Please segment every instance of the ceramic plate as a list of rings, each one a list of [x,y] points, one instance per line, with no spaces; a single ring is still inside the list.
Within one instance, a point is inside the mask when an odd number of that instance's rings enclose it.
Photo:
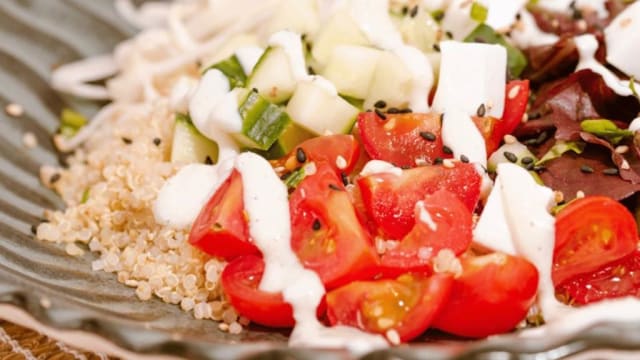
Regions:
[[[0,110],[10,103],[19,103],[26,111],[21,117],[11,117],[0,111],[0,316],[88,350],[101,351],[128,358],[164,355],[196,359],[246,358],[251,359],[344,359],[352,356],[347,353],[286,348],[286,334],[256,327],[235,336],[219,331],[214,321],[197,321],[177,307],[155,300],[139,302],[132,290],[118,283],[112,274],[90,271],[92,253],[78,258],[68,257],[60,247],[34,240],[31,227],[40,221],[44,208],[61,208],[62,202],[55,194],[40,185],[37,174],[41,164],[56,164],[60,160],[50,141],[50,135],[57,127],[58,115],[63,107],[71,107],[90,114],[100,104],[80,101],[54,92],[48,84],[51,69],[60,64],[89,55],[108,52],[120,41],[133,33],[133,29],[117,18],[111,0],[1,0],[0,5]],[[364,355],[367,359],[482,358],[561,358],[595,349],[629,350],[640,345],[640,326],[628,327],[605,324],[580,333],[551,338],[525,341],[512,334],[479,342],[450,341],[429,333],[430,341]],[[27,132],[35,133],[39,146],[28,150],[22,145],[22,135]],[[617,356],[634,355],[620,351]]]

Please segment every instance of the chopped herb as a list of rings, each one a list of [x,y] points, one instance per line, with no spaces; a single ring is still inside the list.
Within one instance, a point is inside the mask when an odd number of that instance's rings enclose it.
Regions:
[[[509,161],[513,163],[515,163],[518,161],[518,157],[513,153],[508,151],[504,151],[506,152],[503,152],[504,157]]]
[[[486,21],[488,14],[488,8],[478,2],[474,1],[472,4],[470,12],[470,17],[475,21],[480,23],[484,23]]]
[[[407,15],[409,11],[409,7],[405,5],[405,6],[402,7],[402,15],[405,16]]]
[[[443,151],[444,153],[449,155],[453,154],[453,150],[447,146],[445,146],[447,145],[443,146]]]
[[[629,87],[633,95],[640,99],[640,95],[637,91],[635,87],[635,78],[632,76],[629,80]]]
[[[581,142],[557,142],[535,165],[539,165],[551,160],[555,159],[561,156],[568,151],[572,151],[577,154],[581,154],[584,149],[586,145]]]
[[[427,131],[421,131],[419,134],[422,138],[428,141],[435,141],[436,139],[436,135],[431,132]]]
[[[616,145],[625,138],[635,135],[632,131],[624,129],[620,129],[613,121],[605,119],[593,119],[591,120],[586,120],[582,121],[580,125],[582,130],[584,131],[605,139]]]
[[[477,110],[477,116],[480,117],[484,117],[486,114],[486,107],[484,103],[480,105]]]
[[[386,120],[387,118],[387,117],[383,112],[376,108],[375,111],[376,115],[382,119],[382,120]]]
[[[375,102],[374,107],[379,109],[384,108],[387,106],[386,102],[383,100],[379,100]]]
[[[296,151],[296,159],[299,163],[303,163],[307,161],[307,157],[305,152],[304,151],[300,146]]]
[[[162,141],[161,139],[156,137],[156,138],[153,139],[153,143],[155,146],[159,146],[160,145]]]
[[[60,119],[61,123],[59,131],[65,138],[70,138],[74,136],[79,130],[87,124],[87,120],[85,116],[71,109],[64,108],[61,113]]]
[[[302,167],[286,175],[284,179],[283,179],[285,184],[289,189],[293,189],[298,186],[300,182],[304,179],[306,175],[304,169],[304,167]]]
[[[584,173],[593,173],[594,171],[595,170],[591,167],[587,165],[583,165],[580,167],[580,171]]]
[[[317,231],[321,229],[321,221],[320,223],[319,219],[315,219],[312,225],[312,229],[315,231]]]
[[[87,202],[89,198],[90,194],[90,188],[86,188],[83,192],[81,199],[81,204],[83,204]]]
[[[230,88],[242,87],[246,84],[247,78],[245,73],[239,60],[235,54],[219,62],[214,64],[203,70],[203,74],[212,69],[216,69],[223,73],[229,81]]]

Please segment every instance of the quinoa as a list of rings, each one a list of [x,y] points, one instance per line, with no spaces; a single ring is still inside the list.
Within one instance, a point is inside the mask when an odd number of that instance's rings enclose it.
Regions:
[[[228,332],[239,333],[248,322],[239,316],[226,300],[220,285],[219,278],[225,262],[209,257],[188,244],[188,231],[173,229],[156,223],[152,210],[152,205],[165,181],[183,165],[169,162],[170,146],[173,133],[174,116],[165,101],[159,101],[149,107],[138,107],[116,114],[90,136],[84,147],[77,149],[67,160],[68,166],[61,168],[43,166],[40,175],[42,183],[58,192],[68,207],[62,211],[45,211],[45,221],[36,228],[36,237],[40,240],[63,244],[68,255],[77,256],[84,254],[86,248],[98,256],[91,264],[92,270],[113,273],[121,283],[133,288],[139,300],[148,300],[155,296],[192,314],[195,318],[221,321]]]

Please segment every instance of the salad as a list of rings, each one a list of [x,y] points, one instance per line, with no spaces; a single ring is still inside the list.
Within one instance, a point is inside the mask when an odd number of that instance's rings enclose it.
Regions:
[[[66,110],[54,141],[61,151],[70,153],[67,168],[43,167],[43,182],[60,192],[69,207],[63,212],[50,212],[35,233],[41,240],[66,242],[68,254],[82,254],[85,245],[101,255],[92,268],[116,273],[143,301],[155,295],[200,317],[218,320],[222,330],[237,333],[250,323],[276,328],[291,328],[290,345],[349,349],[358,352],[414,341],[431,328],[464,338],[482,338],[518,330],[522,336],[547,336],[606,320],[637,321],[640,313],[638,231],[640,176],[640,67],[634,45],[640,42],[640,2],[617,0],[474,0],[354,0],[184,1],[133,6],[128,0],[114,2],[124,17],[144,30],[119,46],[114,53],[62,66],[52,76],[53,87],[77,96],[112,101],[89,122],[75,111]]]

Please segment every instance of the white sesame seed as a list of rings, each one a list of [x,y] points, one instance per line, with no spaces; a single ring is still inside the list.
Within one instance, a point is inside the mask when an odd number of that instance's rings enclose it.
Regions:
[[[306,164],[305,163],[304,170],[305,175],[309,175],[307,176],[314,175],[317,171],[317,167],[315,162],[310,162]]]
[[[576,198],[580,199],[585,197],[585,193],[584,192],[580,190],[581,191],[577,191],[576,196]]]
[[[629,146],[625,145],[620,145],[615,148],[615,152],[619,154],[624,154],[629,151]]]
[[[19,117],[23,115],[24,113],[24,108],[20,105],[16,103],[9,103],[9,104],[5,106],[5,112],[10,116],[15,117]]]
[[[229,329],[229,325],[225,323],[220,323],[218,326],[218,328],[222,331],[227,332]]]
[[[446,168],[454,168],[455,166],[455,161],[452,159],[444,159],[443,162],[443,166]]]
[[[527,113],[525,112],[522,117],[521,122],[524,123],[528,122],[529,118]]]
[[[392,345],[399,345],[401,342],[400,337],[397,331],[393,329],[389,329],[385,334],[386,337]]]
[[[35,148],[38,144],[38,141],[36,135],[31,132],[27,132],[25,133],[24,133],[22,138],[22,142],[25,147],[29,149]]]
[[[230,334],[240,334],[242,331],[243,330],[242,325],[237,322],[234,322],[230,324],[228,330]]]
[[[347,162],[345,158],[340,155],[336,157],[336,165],[338,169],[342,170],[346,168],[347,166]]]
[[[513,144],[517,142],[517,138],[514,136],[510,134],[506,134],[503,139],[506,144]]]
[[[50,299],[46,297],[42,297],[40,300],[40,304],[43,308],[48,309],[50,308],[52,304]]]
[[[520,85],[516,85],[511,89],[510,90],[508,94],[508,98],[510,99],[514,99],[518,96],[520,89]]]

